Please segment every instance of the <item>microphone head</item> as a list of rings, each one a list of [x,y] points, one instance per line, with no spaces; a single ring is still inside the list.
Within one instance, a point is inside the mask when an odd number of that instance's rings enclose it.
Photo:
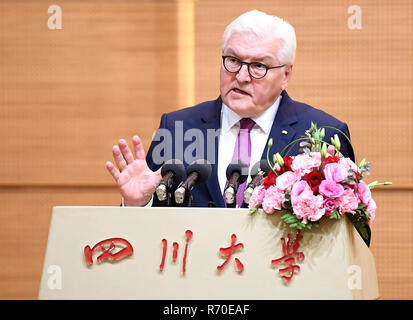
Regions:
[[[245,182],[247,180],[249,171],[248,169],[248,165],[242,161],[240,160],[235,160],[228,165],[226,172],[227,179],[230,180],[230,179],[235,172],[238,172],[240,176],[237,183],[241,184]]]
[[[197,186],[199,184],[204,184],[209,178],[212,172],[212,167],[209,161],[202,159],[198,159],[193,162],[188,166],[187,171],[187,176],[194,172],[198,173],[198,178],[196,182]]]
[[[170,159],[164,163],[162,167],[161,172],[162,177],[163,177],[169,172],[173,172],[174,176],[173,177],[173,184],[175,184],[179,183],[182,179],[185,173],[185,168],[183,162],[178,159]]]
[[[271,170],[271,168],[267,160],[260,160],[259,162],[255,163],[251,169],[250,174],[253,179],[260,171],[262,171],[265,173],[264,176],[267,176]]]

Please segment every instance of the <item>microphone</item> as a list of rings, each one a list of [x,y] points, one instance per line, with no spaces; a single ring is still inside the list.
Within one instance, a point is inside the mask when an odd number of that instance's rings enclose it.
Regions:
[[[175,159],[171,159],[166,161],[162,167],[161,172],[162,178],[156,189],[156,193],[158,198],[160,202],[169,202],[164,204],[169,204],[170,198],[170,194],[169,192],[173,185],[176,185],[182,178],[185,172],[185,168],[181,160]]]
[[[255,188],[259,186],[263,183],[264,179],[264,176],[268,175],[271,170],[271,168],[267,160],[262,160],[258,162],[251,168],[251,176],[252,180],[251,181],[247,186],[244,192],[244,207],[248,206],[250,198]]]
[[[224,191],[225,199],[227,207],[236,207],[236,196],[238,189],[239,185],[243,183],[247,180],[248,176],[248,165],[244,163],[244,162],[240,160],[232,161],[227,168],[226,173],[228,183]]]
[[[208,180],[210,176],[212,171],[212,167],[210,163],[206,160],[198,159],[193,162],[188,166],[187,171],[187,177],[184,181],[180,183],[178,187],[175,191],[175,201],[178,205],[182,205],[187,204],[188,206],[192,206],[192,197],[191,192],[194,186],[199,185],[204,183]]]

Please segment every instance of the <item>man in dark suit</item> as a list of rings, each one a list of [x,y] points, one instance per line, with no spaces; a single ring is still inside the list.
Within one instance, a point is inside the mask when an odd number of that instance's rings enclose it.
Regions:
[[[186,166],[194,159],[207,159],[212,165],[212,175],[205,185],[196,186],[193,191],[194,200],[193,205],[197,207],[203,207],[212,203],[218,207],[224,207],[223,192],[223,184],[219,182],[218,170],[219,156],[219,129],[221,128],[222,100],[220,96],[217,100],[205,102],[193,107],[176,111],[162,116],[160,127],[159,135],[155,137],[151,145],[146,158],[149,168],[153,171],[158,170],[162,163],[162,159],[177,158],[183,161]],[[349,135],[347,125],[322,111],[305,104],[292,100],[284,90],[281,94],[281,101],[263,150],[259,155],[259,159],[266,159],[267,151],[267,140],[272,138],[274,143],[271,149],[271,155],[280,152],[289,143],[303,135],[305,131],[309,129],[312,121],[321,126],[328,125],[338,129]],[[201,134],[195,135],[193,139],[178,139],[170,138],[179,135],[183,137],[185,133],[194,128],[198,128]],[[352,151],[345,138],[341,137],[342,144],[341,151],[346,156],[353,157]],[[326,141],[330,141],[330,139],[337,131],[326,129]],[[298,143],[290,150],[290,155],[295,155],[299,153],[299,145]],[[170,154],[166,156],[159,156],[160,151]],[[189,154],[184,153],[189,149],[196,152]],[[177,146],[181,141],[182,145]],[[155,151],[158,146],[159,150]]]
[[[313,122],[320,126],[331,126],[339,129],[349,136],[347,125],[322,111],[291,99],[285,90],[291,78],[296,46],[295,31],[291,25],[277,17],[254,10],[240,16],[227,27],[224,33],[222,48],[222,63],[220,71],[220,97],[213,101],[204,102],[196,106],[176,111],[162,116],[160,126],[146,156],[138,136],[132,138],[133,149],[122,139],[112,148],[116,166],[110,162],[105,165],[118,184],[125,206],[135,206],[156,205],[157,201],[153,197],[155,189],[161,178],[160,169],[164,161],[174,158],[182,160],[187,167],[190,159],[198,158],[208,159],[212,164],[212,175],[206,184],[195,187],[192,193],[194,198],[193,205],[201,207],[212,203],[219,208],[225,206],[222,194],[226,179],[225,169],[231,160],[237,136],[240,130],[240,119],[253,119],[253,126],[250,133],[252,143],[251,164],[266,157],[268,140],[272,138],[274,142],[271,154],[281,151],[287,144],[303,135]],[[341,152],[346,156],[353,158],[352,150],[345,138],[341,136]],[[337,131],[327,130],[325,138],[327,142]],[[299,151],[298,143],[291,151],[289,155],[296,155]]]

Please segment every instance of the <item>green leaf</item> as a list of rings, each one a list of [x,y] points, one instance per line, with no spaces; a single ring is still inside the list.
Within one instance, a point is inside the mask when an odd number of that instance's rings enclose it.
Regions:
[[[338,220],[341,219],[341,216],[337,209],[335,209],[332,213],[330,217],[330,219],[334,219]]]
[[[287,213],[283,215],[279,218],[283,220],[284,220],[291,216],[291,213]]]
[[[256,208],[251,208],[249,211],[249,215],[252,215],[258,211],[258,209]]]
[[[357,209],[357,210],[361,210],[365,208],[365,205],[361,203],[359,203]]]
[[[300,222],[301,225],[303,229],[307,228],[307,225],[312,225],[309,223],[305,224]],[[310,228],[311,230],[311,227]]]
[[[295,217],[291,217],[287,219],[284,221],[287,223],[294,223],[298,222],[298,219]]]

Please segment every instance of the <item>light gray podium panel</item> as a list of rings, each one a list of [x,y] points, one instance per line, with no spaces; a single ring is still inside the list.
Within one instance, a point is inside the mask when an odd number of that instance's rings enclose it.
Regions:
[[[379,297],[376,270],[373,256],[346,217],[339,221],[323,220],[320,227],[307,231],[302,231],[303,238],[298,251],[305,255],[302,261],[295,258],[294,264],[301,268],[287,284],[278,271],[287,265],[272,266],[271,260],[283,257],[282,236],[286,239],[289,232],[295,238],[296,232],[285,225],[278,215],[268,215],[260,211],[251,217],[246,209],[202,208],[143,208],[109,207],[54,207],[51,222],[38,299],[238,299],[375,299]],[[91,248],[97,243],[108,238],[124,238],[133,246],[133,254],[116,261],[106,260],[98,262],[99,250],[94,253],[92,266],[86,263],[84,249],[88,244]],[[237,238],[236,244],[243,243],[243,249],[235,251],[223,271],[217,273],[217,267],[223,264],[227,257],[220,254],[220,248],[230,247],[233,233]],[[192,237],[188,243],[185,275],[182,269],[186,243],[185,230],[192,230]],[[163,239],[167,240],[164,270],[159,271],[163,255]],[[177,260],[172,262],[173,241],[179,244]],[[236,267],[235,258],[242,262],[244,269],[240,273]]]

